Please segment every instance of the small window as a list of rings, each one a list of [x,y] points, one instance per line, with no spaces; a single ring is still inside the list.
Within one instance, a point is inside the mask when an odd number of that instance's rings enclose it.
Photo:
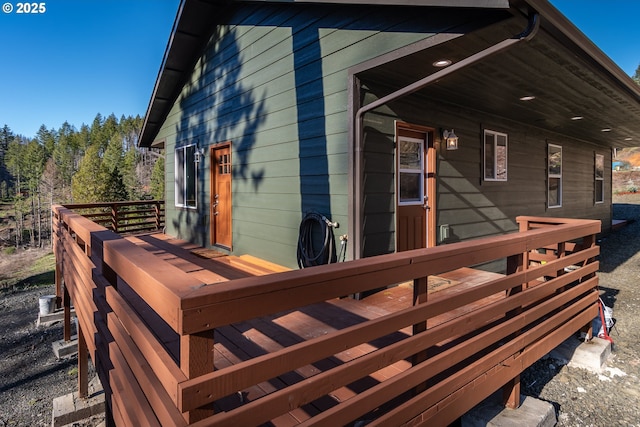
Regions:
[[[398,143],[398,167],[399,177],[398,181],[399,205],[415,205],[424,203],[423,197],[424,173],[424,141],[420,139],[405,137],[400,137]]]
[[[190,145],[176,148],[175,155],[175,205],[179,207],[196,208],[196,168],[195,155],[196,145]]]
[[[604,203],[604,155],[600,154],[595,154],[595,189],[594,196],[595,203]]]
[[[487,181],[507,181],[507,160],[508,156],[507,143],[507,134],[497,132],[489,130],[484,130],[484,179]]]
[[[548,207],[562,207],[562,147],[560,146],[549,144],[548,147]]]

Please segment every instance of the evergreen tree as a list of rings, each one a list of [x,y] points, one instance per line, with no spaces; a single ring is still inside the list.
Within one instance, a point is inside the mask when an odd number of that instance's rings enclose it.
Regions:
[[[640,85],[640,65],[639,65],[633,77],[632,77],[635,82]]]
[[[124,184],[122,176],[117,167],[114,170],[110,172],[103,201],[111,202],[112,201],[124,201],[128,200],[128,194]]]
[[[72,194],[74,203],[88,203],[105,201],[110,175],[109,171],[105,168],[99,155],[99,146],[95,145],[90,145],[80,163],[79,169],[72,179]]]
[[[11,177],[6,165],[6,156],[9,145],[15,138],[9,127],[5,124],[1,130],[0,128],[0,199],[4,199],[7,198],[11,182]]]
[[[8,172],[12,175],[15,185],[15,189],[16,193],[20,193],[22,190],[22,182],[25,168],[24,159],[25,144],[23,144],[22,138],[16,137],[9,143],[5,157],[5,161]]]
[[[144,195],[144,190],[137,173],[137,167],[139,160],[138,150],[134,147],[131,147],[125,154],[123,158],[122,175],[125,186],[128,192],[128,196],[130,200],[140,199]]]
[[[55,130],[48,130],[45,125],[41,125],[36,135],[36,140],[45,148],[45,154],[48,158],[52,154],[56,143],[56,134]]]
[[[123,161],[123,156],[122,137],[117,132],[110,137],[109,142],[104,152],[103,159],[103,163],[107,170],[111,173],[122,165]]]
[[[150,191],[153,199],[158,200],[162,200],[166,197],[164,196],[165,190],[164,171],[165,167],[164,157],[160,156],[156,161],[153,167],[151,176]]]

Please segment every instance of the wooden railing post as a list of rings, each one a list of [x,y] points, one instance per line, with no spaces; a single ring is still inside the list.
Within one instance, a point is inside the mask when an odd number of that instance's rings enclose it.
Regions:
[[[54,225],[52,228],[52,234],[53,252],[55,256],[55,278],[54,276],[56,292],[56,308],[58,309],[62,307],[63,288],[63,260],[62,253],[63,247],[61,242],[59,242],[60,236],[60,220],[57,210],[51,213],[53,217],[52,220]]]
[[[211,330],[195,334],[185,335],[181,335],[180,348],[180,367],[183,373],[190,379],[212,372],[214,369],[214,332]],[[183,414],[184,418],[187,423],[193,423],[208,417],[214,414],[213,403],[192,411],[187,412]]]
[[[71,302],[70,295],[68,291],[66,284],[63,288],[63,293],[62,297],[63,301],[63,320],[64,318],[63,325],[63,337],[66,342],[71,341]]]
[[[161,228],[160,225],[161,224],[160,219],[160,201],[156,201],[154,204],[156,230],[158,230]]]
[[[415,278],[413,282],[413,306],[428,302],[428,277]],[[412,365],[417,365],[424,361],[428,358],[427,350],[422,350],[414,355],[412,359]],[[413,336],[427,330],[427,321],[425,320],[413,325]],[[418,394],[423,391],[428,387],[428,383],[423,383],[414,389],[414,393]]]
[[[118,208],[116,204],[111,204],[111,216],[112,228],[114,232],[118,233],[119,228],[118,225]]]
[[[504,406],[511,409],[515,409],[519,407],[520,401],[520,374],[505,384],[502,389],[503,394],[502,399]],[[509,275],[529,269],[529,252],[522,253],[513,255],[507,258],[507,264],[506,273]],[[521,292],[527,287],[527,283],[523,283],[510,289],[507,293],[507,297],[515,295]],[[520,228],[520,232],[528,231],[529,227],[528,220],[519,222]],[[516,316],[521,312],[521,308],[517,308],[505,314],[508,317]]]
[[[78,337],[78,395],[80,398],[84,398],[88,397],[88,352],[87,345],[85,341],[82,329],[79,321],[78,323],[77,329]]]

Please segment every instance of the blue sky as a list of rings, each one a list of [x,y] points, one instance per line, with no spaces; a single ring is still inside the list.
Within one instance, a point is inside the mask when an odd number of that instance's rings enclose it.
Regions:
[[[0,0],[3,8],[9,3],[14,8],[11,13],[0,12],[0,126],[7,124],[15,133],[33,137],[41,125],[57,129],[66,121],[78,128],[82,123],[90,124],[98,112],[105,116],[113,113],[118,117],[145,113],[180,0],[45,0],[45,12],[41,14],[17,14],[17,0]],[[640,12],[640,0],[551,0],[553,4],[572,21],[628,74],[633,75],[640,62],[640,26],[636,23]]]
[[[58,129],[65,120],[79,128],[82,123],[90,124],[98,112],[105,116],[113,113],[118,117],[145,113],[179,4],[179,0],[50,0],[44,2],[46,11],[41,14],[16,14],[18,1],[0,0],[4,7],[8,1],[15,9],[10,13],[0,12],[0,126],[7,124],[14,133],[32,137],[42,124],[50,128]]]

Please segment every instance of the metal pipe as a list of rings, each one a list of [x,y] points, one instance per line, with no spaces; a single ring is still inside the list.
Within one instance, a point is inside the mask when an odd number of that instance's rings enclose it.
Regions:
[[[362,123],[364,114],[390,102],[413,93],[451,74],[490,56],[500,52],[522,41],[527,41],[533,38],[539,29],[540,24],[539,14],[534,12],[529,17],[527,26],[524,31],[487,48],[411,84],[366,105],[358,109],[355,115],[354,166],[354,197],[361,198],[362,184]],[[363,216],[361,199],[355,203],[354,240],[354,258],[362,258],[362,228]]]

